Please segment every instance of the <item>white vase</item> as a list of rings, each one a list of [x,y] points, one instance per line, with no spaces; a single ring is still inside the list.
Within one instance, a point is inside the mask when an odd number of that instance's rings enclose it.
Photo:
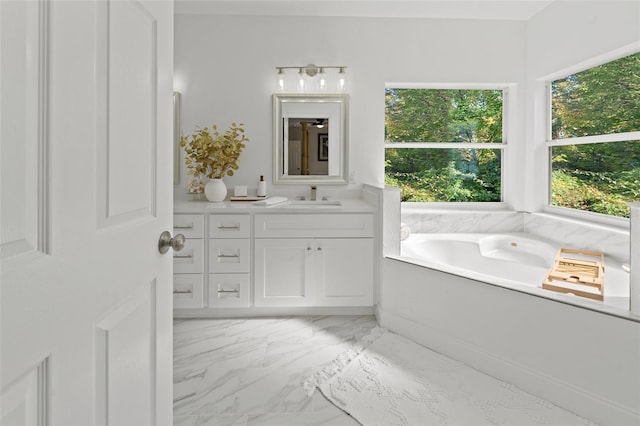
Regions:
[[[220,202],[224,201],[227,195],[227,189],[225,183],[220,179],[211,179],[206,183],[205,188],[205,194],[208,201],[213,202]]]

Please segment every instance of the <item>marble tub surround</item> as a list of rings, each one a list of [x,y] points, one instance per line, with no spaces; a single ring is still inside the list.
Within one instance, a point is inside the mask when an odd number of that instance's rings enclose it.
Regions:
[[[539,213],[524,214],[524,228],[525,232],[562,244],[567,247],[599,251],[618,262],[628,262],[630,250],[629,228],[625,229],[587,223],[573,219],[561,217],[554,215]]]
[[[452,233],[456,232],[465,233],[514,232],[523,232],[524,228],[523,215],[519,212],[498,210],[492,211],[461,211],[439,210],[428,210],[402,205],[402,222],[409,226],[412,233]]]
[[[630,242],[628,229],[620,228],[589,223],[569,218],[543,213],[533,213],[498,210],[482,211],[448,210],[428,209],[410,205],[402,204],[401,222],[407,224],[410,228],[412,233],[499,233],[526,232],[559,244],[565,247],[600,251],[617,262],[628,262]]]

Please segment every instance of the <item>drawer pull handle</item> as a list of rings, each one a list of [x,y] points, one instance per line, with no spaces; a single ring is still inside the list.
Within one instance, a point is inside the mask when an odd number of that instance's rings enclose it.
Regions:
[[[217,228],[220,230],[240,230],[240,226],[238,225],[233,226],[229,226],[219,225]]]
[[[174,289],[173,294],[191,294],[194,292],[191,290],[175,290]]]
[[[229,255],[225,254],[220,254],[216,257],[221,258],[240,258],[240,255],[238,254]]]
[[[238,290],[218,290],[218,293],[234,293],[238,294],[241,292]]]
[[[174,255],[173,258],[176,259],[192,259],[193,257],[193,255]]]
[[[192,224],[188,225],[174,225],[173,229],[188,230],[192,230],[194,229],[194,225]]]

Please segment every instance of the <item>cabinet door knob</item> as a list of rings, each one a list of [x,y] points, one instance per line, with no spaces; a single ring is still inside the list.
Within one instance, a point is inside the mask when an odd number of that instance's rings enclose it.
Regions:
[[[175,251],[181,251],[184,247],[185,241],[185,237],[181,234],[177,234],[173,237],[171,237],[171,233],[168,231],[164,231],[159,238],[158,247],[160,253],[165,254],[171,247]]]
[[[307,248],[307,252],[308,251],[312,250],[310,246],[308,246]]]
[[[322,251],[322,248],[321,247],[317,247],[317,251]]]

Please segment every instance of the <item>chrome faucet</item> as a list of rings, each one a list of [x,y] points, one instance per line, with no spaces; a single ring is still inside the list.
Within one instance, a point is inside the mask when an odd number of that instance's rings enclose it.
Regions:
[[[311,186],[311,191],[310,200],[312,201],[316,201],[317,187],[318,186]]]

